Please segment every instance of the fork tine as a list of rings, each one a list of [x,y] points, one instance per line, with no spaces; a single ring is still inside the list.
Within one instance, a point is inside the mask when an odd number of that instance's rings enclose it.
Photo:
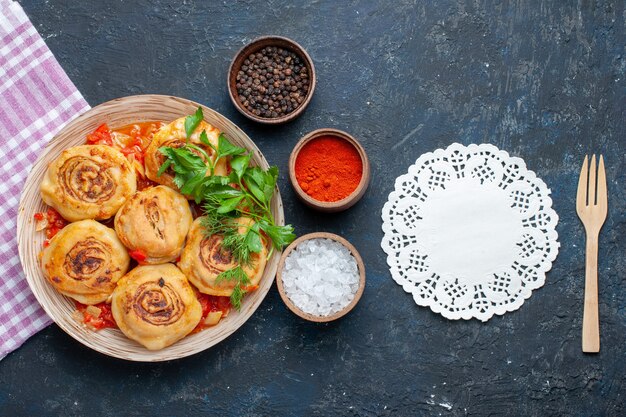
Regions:
[[[607,209],[607,190],[606,177],[603,157],[604,156],[600,155],[598,170],[597,196],[597,204],[603,209]]]
[[[581,169],[579,178],[577,196],[576,203],[576,207],[579,214],[583,210],[586,205],[586,197],[588,174],[588,157],[586,155]]]
[[[588,205],[591,206],[595,205],[596,189],[596,158],[595,154],[591,157],[591,162],[589,168],[589,176],[588,189],[587,187],[588,193]]]

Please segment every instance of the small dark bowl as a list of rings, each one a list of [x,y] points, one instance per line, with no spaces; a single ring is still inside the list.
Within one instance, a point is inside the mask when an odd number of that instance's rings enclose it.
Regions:
[[[309,103],[313,95],[316,83],[316,74],[312,59],[304,49],[296,42],[287,38],[278,36],[266,36],[258,38],[245,46],[236,54],[230,66],[228,74],[228,89],[231,100],[237,109],[245,116],[254,121],[265,124],[281,124],[293,120],[302,113]],[[255,53],[260,50],[268,46],[277,47],[290,50],[304,60],[309,76],[309,89],[301,105],[289,114],[274,118],[268,118],[257,116],[246,109],[239,101],[236,86],[236,78],[243,62],[251,53]]]
[[[311,132],[304,136],[295,146],[290,156],[288,165],[290,181],[297,196],[303,203],[312,208],[322,212],[337,212],[345,210],[351,207],[359,201],[365,193],[369,184],[370,178],[370,163],[364,148],[354,137],[344,131],[328,128],[323,128]],[[362,164],[362,176],[360,181],[355,190],[348,196],[338,201],[328,202],[317,200],[307,194],[301,187],[296,178],[295,167],[296,161],[299,153],[304,146],[312,140],[322,136],[333,136],[344,140],[349,143],[356,149],[360,156]]]

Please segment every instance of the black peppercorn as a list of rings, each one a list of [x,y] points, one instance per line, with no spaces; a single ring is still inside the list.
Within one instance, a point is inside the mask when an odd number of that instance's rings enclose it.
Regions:
[[[246,109],[254,115],[269,118],[274,118],[286,115],[297,109],[304,102],[308,89],[308,72],[303,59],[288,49],[269,46],[247,56],[237,74],[236,85],[238,99]]]

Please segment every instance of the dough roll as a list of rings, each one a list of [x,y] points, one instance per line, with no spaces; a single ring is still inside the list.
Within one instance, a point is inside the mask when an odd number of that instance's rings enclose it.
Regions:
[[[216,279],[220,273],[239,266],[231,252],[223,247],[223,236],[216,234],[207,236],[205,230],[201,224],[202,217],[194,221],[178,265],[188,278],[202,293],[219,296],[230,296],[237,282],[222,280],[218,283]],[[266,263],[267,249],[264,244],[261,253],[251,253],[251,261],[249,265],[243,265],[242,268],[250,280],[250,287],[257,286],[262,277]],[[251,218],[242,217],[235,220],[240,224],[240,233],[254,223]]]
[[[182,272],[172,264],[138,266],[123,277],[119,282],[112,296],[112,313],[121,331],[129,338],[138,342],[150,350],[158,350],[173,344],[187,335],[196,327],[202,317],[202,308],[196,297],[193,289]]]
[[[120,241],[113,230],[93,220],[83,220],[67,225],[52,238],[48,247],[44,248],[42,256],[42,268],[45,277],[59,292],[84,304],[93,305],[104,301],[111,295],[117,282],[128,270],[130,259],[126,249]]]
[[[179,256],[185,243],[185,239],[193,220],[192,214],[188,202],[181,194],[166,186],[155,186],[137,193],[119,210],[115,218],[114,226],[117,233],[124,245],[132,251],[139,251],[144,259],[139,259],[142,263],[157,264],[176,260]]]
[[[67,149],[55,160],[49,166],[40,187],[41,196],[43,201],[58,211],[62,217],[71,222],[86,219],[94,219],[98,220],[107,219],[114,215],[126,200],[136,192],[136,175],[134,169],[123,154],[114,148],[106,145],[83,145]]]

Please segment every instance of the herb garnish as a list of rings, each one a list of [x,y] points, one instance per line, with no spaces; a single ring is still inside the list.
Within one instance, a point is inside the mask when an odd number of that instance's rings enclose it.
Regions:
[[[246,291],[245,287],[251,283],[249,278],[240,265],[236,267],[231,269],[223,272],[216,278],[216,285],[223,281],[233,281],[237,283],[237,284],[233,290],[233,294],[231,296],[231,304],[235,309],[240,310],[241,306],[241,301]]]
[[[185,118],[186,144],[180,148],[162,147],[159,150],[166,158],[158,172],[159,176],[170,167],[174,173],[173,181],[183,194],[191,196],[199,204],[203,205],[205,216],[202,223],[207,235],[219,234],[223,236],[222,248],[231,252],[239,266],[220,273],[216,279],[216,283],[226,280],[236,283],[231,298],[231,305],[239,311],[241,305],[241,301],[251,280],[241,267],[251,265],[251,255],[262,251],[265,238],[271,240],[272,246],[268,256],[294,240],[295,236],[291,225],[282,226],[276,225],[270,208],[270,203],[278,177],[278,168],[273,166],[266,170],[250,165],[252,153],[243,148],[234,145],[221,133],[216,146],[210,142],[204,130],[200,135],[200,141],[214,151],[210,157],[206,150],[188,141],[203,119],[202,108],[198,108],[195,114]],[[214,175],[216,165],[219,160],[230,157],[231,173],[227,176]],[[241,223],[240,217],[250,217],[255,222]]]
[[[203,119],[202,109],[199,107],[195,114],[190,116],[186,117],[184,125],[185,127],[187,142],[188,143],[191,136],[198,126]]]

